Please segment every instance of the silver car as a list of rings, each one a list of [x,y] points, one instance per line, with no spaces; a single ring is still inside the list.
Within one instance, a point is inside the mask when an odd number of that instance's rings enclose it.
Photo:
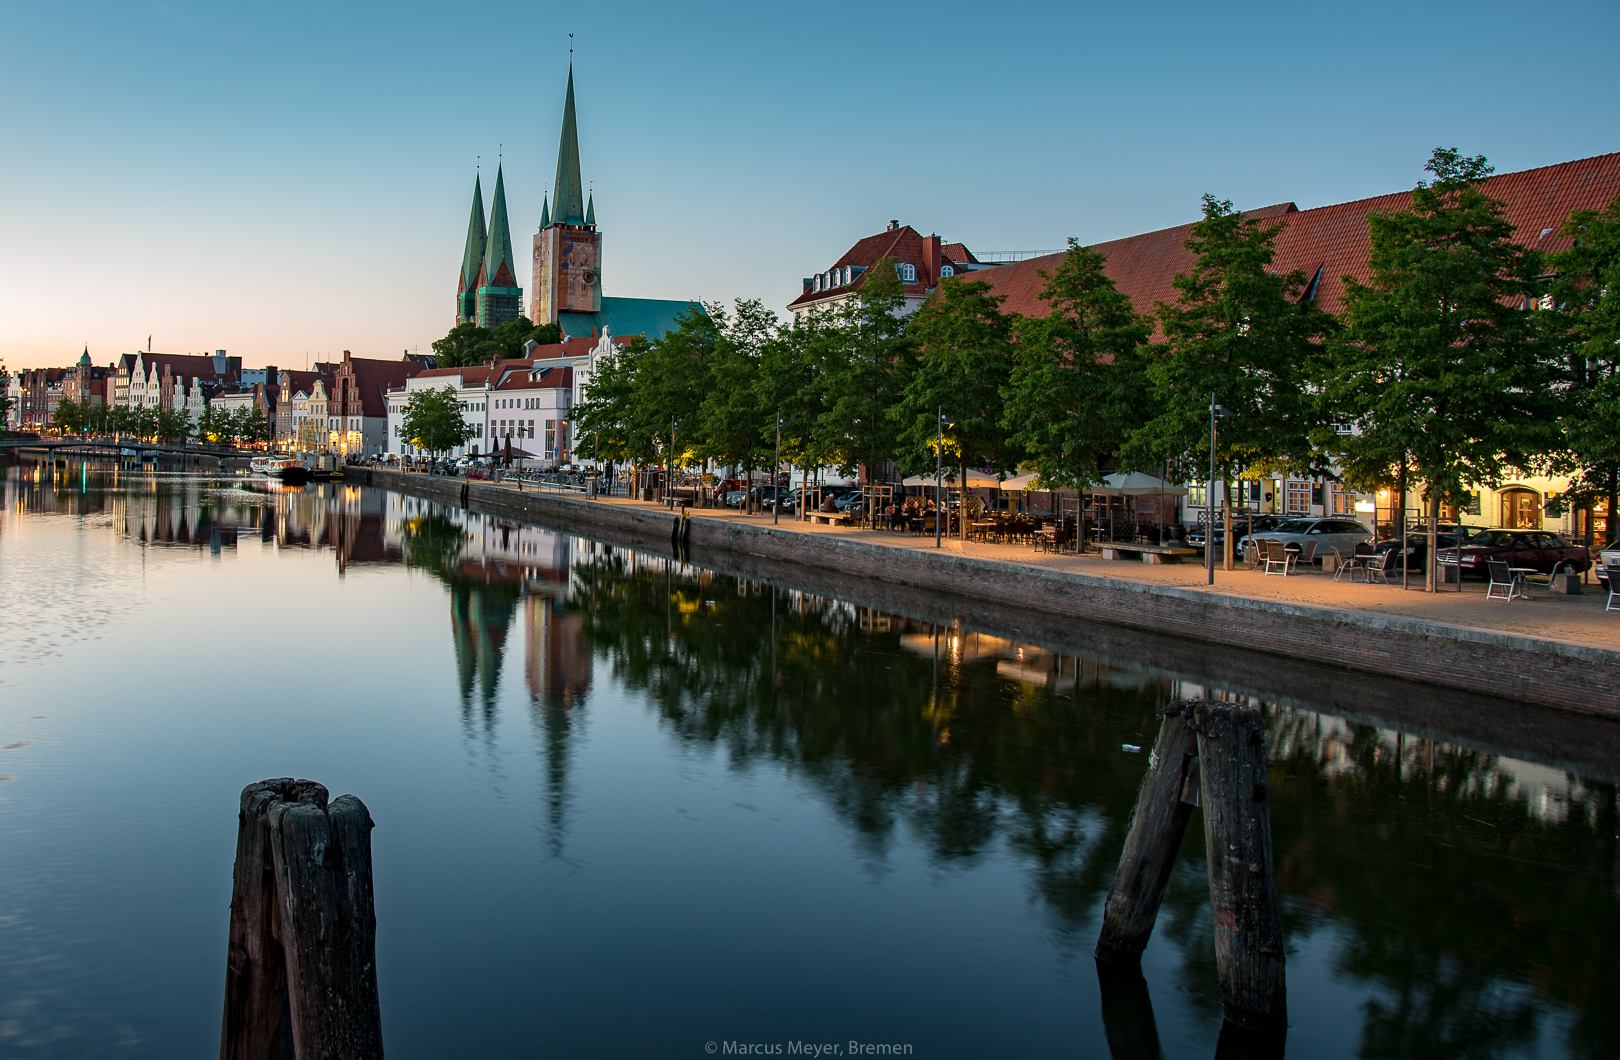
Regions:
[[[1335,548],[1342,554],[1347,556],[1353,553],[1358,544],[1373,545],[1374,535],[1361,523],[1344,517],[1294,519],[1273,529],[1256,533],[1240,543],[1245,553],[1254,546],[1254,542],[1265,540],[1282,542],[1287,546],[1296,547],[1304,551],[1314,542],[1313,558],[1318,559],[1330,555]]]

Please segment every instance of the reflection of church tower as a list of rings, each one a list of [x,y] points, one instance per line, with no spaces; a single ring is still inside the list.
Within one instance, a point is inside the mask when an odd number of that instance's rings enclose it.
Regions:
[[[475,189],[463,260],[458,281],[456,309],[456,324],[475,323],[477,318],[477,293],[483,279],[483,262],[487,242],[481,185],[481,177],[475,177]]]
[[[590,683],[590,658],[583,641],[583,615],[558,608],[550,597],[538,594],[526,597],[523,604],[526,630],[525,659],[525,679],[532,701],[572,706],[580,700]]]
[[[464,707],[469,706],[476,690],[487,718],[493,713],[505,638],[513,616],[512,604],[508,593],[499,589],[493,591],[464,585],[453,585],[451,592],[452,629],[461,695]]]
[[[602,310],[601,259],[601,237],[595,226],[594,200],[587,202],[581,178],[572,66],[570,66],[566,93],[556,178],[551,201],[543,211],[541,227],[533,238],[533,257],[531,319],[536,324],[558,322],[561,313],[596,313]]]

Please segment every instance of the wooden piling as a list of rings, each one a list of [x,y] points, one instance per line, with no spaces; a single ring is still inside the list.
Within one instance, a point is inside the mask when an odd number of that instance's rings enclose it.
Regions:
[[[328,803],[328,789],[312,781],[281,778],[250,785],[242,791],[231,913],[220,1060],[308,1060],[331,1057],[381,1060],[382,1050],[375,958],[375,929],[369,833],[373,823],[362,801],[349,794]]]
[[[1196,736],[1180,703],[1164,715],[1150,760],[1150,768],[1142,783],[1115,878],[1104,907],[1103,924],[1094,954],[1101,961],[1137,960],[1149,940],[1193,806],[1184,799],[1190,770],[1196,768]]]
[[[1286,1027],[1285,960],[1271,839],[1264,722],[1258,711],[1230,703],[1199,701],[1189,704],[1189,726],[1196,731],[1215,944],[1226,1019],[1239,1027],[1261,1029]]]

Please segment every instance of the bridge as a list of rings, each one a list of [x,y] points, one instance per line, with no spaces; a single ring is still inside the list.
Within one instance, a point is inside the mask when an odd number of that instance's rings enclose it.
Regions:
[[[232,449],[206,449],[198,447],[132,440],[85,439],[0,438],[0,451],[9,450],[81,451],[117,455],[126,450],[133,450],[140,454],[155,453],[214,457],[220,459],[235,457],[245,459],[258,452]]]

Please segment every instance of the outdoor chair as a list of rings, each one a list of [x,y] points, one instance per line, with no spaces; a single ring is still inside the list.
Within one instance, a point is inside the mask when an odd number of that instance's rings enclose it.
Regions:
[[[1370,584],[1375,578],[1382,584],[1390,584],[1390,574],[1399,572],[1402,559],[1400,549],[1392,548],[1374,562],[1375,557],[1369,557],[1364,567],[1367,576],[1367,580]]]
[[[1566,566],[1573,566],[1567,561],[1559,561],[1549,574],[1531,574],[1522,576],[1525,584],[1533,584],[1546,586],[1550,589],[1554,580]]]
[[[1355,581],[1355,571],[1359,568],[1365,570],[1368,557],[1358,553],[1353,553],[1347,558],[1336,546],[1331,549],[1336,557],[1334,580],[1339,581],[1349,571],[1351,582]]]
[[[1501,599],[1510,601],[1516,597],[1524,598],[1522,576],[1512,571],[1505,560],[1487,560],[1489,583],[1487,589],[1487,599]]]
[[[1620,610],[1620,606],[1617,606],[1617,597],[1620,597],[1620,581],[1611,576],[1609,581],[1610,589],[1605,608],[1605,612],[1609,611]]]
[[[1270,541],[1264,541],[1260,543],[1262,558],[1265,565],[1265,575],[1278,574],[1286,577],[1292,570],[1295,559],[1295,554],[1287,550],[1280,542]]]
[[[1296,563],[1300,565],[1308,565],[1314,563],[1316,558],[1319,542],[1315,541],[1307,541],[1300,547]]]

